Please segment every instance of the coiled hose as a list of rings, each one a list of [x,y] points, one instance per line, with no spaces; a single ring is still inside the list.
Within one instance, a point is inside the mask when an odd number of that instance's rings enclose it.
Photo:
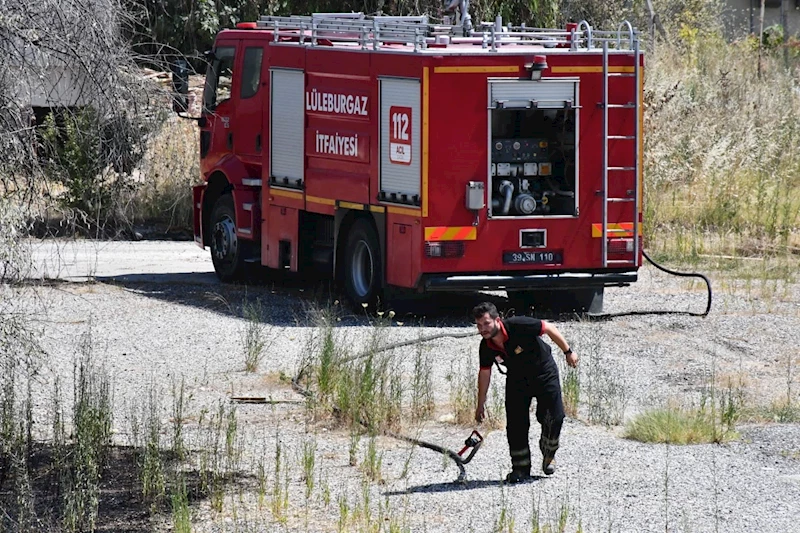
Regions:
[[[590,314],[589,318],[607,318],[625,316],[633,316],[667,314],[682,314],[694,316],[704,317],[708,315],[711,309],[713,296],[711,283],[708,277],[699,273],[688,273],[675,271],[667,268],[657,263],[642,249],[642,253],[646,260],[658,269],[668,274],[680,277],[695,277],[700,278],[706,283],[708,296],[706,308],[702,313],[687,311],[664,310],[648,311],[631,311],[616,313],[610,313]]]

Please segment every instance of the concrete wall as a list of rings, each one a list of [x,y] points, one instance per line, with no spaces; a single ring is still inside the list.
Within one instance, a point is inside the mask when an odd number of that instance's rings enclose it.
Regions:
[[[28,43],[16,42],[16,46],[0,47],[0,53],[6,53],[10,63],[19,63],[20,67],[15,77],[11,79],[11,92],[21,106],[44,107],[69,107],[89,105],[97,97],[97,88],[88,77],[78,59],[64,55],[56,56]],[[92,74],[101,79],[100,73],[96,72]]]
[[[27,100],[28,105],[35,107],[83,106],[88,104],[92,101],[93,85],[89,83],[80,75],[73,73],[71,69],[62,65],[49,67],[42,79],[30,80],[25,84],[20,96],[23,101]]]
[[[724,15],[725,23],[728,33],[728,37],[733,39],[740,38],[750,33],[758,34],[760,27],[760,0],[726,0],[726,7]],[[782,10],[780,0],[766,0],[764,15],[764,30],[774,25],[781,26],[782,22],[781,16]],[[789,35],[800,35],[800,0],[790,0],[786,4]]]

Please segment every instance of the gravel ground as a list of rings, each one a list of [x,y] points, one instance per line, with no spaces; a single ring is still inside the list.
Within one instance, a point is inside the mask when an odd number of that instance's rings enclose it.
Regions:
[[[467,467],[468,483],[454,483],[458,469],[441,455],[383,436],[376,440],[381,458],[381,481],[367,484],[360,468],[349,465],[350,435],[322,420],[310,421],[300,398],[279,375],[294,376],[306,351],[312,293],[322,289],[290,279],[279,287],[269,282],[246,288],[218,284],[207,253],[186,242],[58,243],[35,243],[35,276],[61,279],[65,282],[15,289],[17,299],[38,310],[35,323],[47,355],[37,394],[36,419],[47,429],[53,377],[59,375],[71,391],[72,363],[81,336],[90,330],[94,355],[104,361],[114,383],[116,439],[121,445],[130,442],[129,407],[144,399],[151,386],[162,392],[164,426],[169,430],[173,380],[184,378],[189,395],[186,431],[190,445],[201,440],[198,424],[203,410],[213,411],[233,395],[272,397],[274,405],[236,404],[244,469],[220,513],[212,512],[208,500],[193,501],[194,531],[336,531],[343,506],[359,518],[341,530],[388,530],[394,524],[416,531],[531,531],[533,518],[557,532],[561,516],[568,531],[663,531],[800,532],[800,424],[739,424],[737,439],[720,445],[671,446],[639,443],[622,438],[622,423],[646,408],[669,401],[698,404],[712,374],[740,381],[747,405],[764,405],[785,395],[790,382],[794,401],[799,402],[796,347],[800,341],[800,286],[766,283],[736,284],[712,277],[715,290],[713,312],[705,318],[682,315],[621,316],[600,320],[553,319],[579,354],[583,402],[578,418],[565,422],[556,475],[509,488],[497,482],[510,468],[504,429],[486,430],[484,445]],[[457,451],[473,428],[449,422],[452,378],[472,374],[477,361],[478,336],[463,338],[446,337],[425,343],[425,353],[433,355],[433,389],[437,406],[435,418],[419,429],[419,437]],[[606,290],[606,313],[660,309],[700,312],[705,308],[705,287],[646,267],[633,287]],[[426,335],[471,332],[467,312],[481,298],[504,299],[500,295],[451,294],[419,302],[425,313],[424,325],[405,315],[382,333],[389,343]],[[244,373],[240,304],[243,298],[261,298],[268,311],[269,353],[256,373]],[[259,461],[266,463],[268,494],[277,488],[273,476],[277,440],[288,453],[289,510],[283,523],[276,521],[268,506],[258,509],[255,470]],[[339,330],[340,342],[354,349],[368,341],[370,329],[367,318],[343,315]],[[315,487],[306,501],[301,451],[305,442],[316,442]],[[143,523],[133,520],[120,531],[170,530],[168,520]],[[412,370],[415,347],[395,349],[393,356],[407,374]],[[359,441],[358,464],[363,463],[369,441]],[[531,432],[532,449],[536,451],[539,428],[534,422]],[[493,380],[502,388],[504,378],[495,372]]]

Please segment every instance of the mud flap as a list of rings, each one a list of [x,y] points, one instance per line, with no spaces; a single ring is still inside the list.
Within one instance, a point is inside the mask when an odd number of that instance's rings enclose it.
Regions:
[[[206,188],[205,184],[192,186],[193,204],[193,224],[194,242],[200,247],[204,249],[202,215],[202,209],[204,193]]]

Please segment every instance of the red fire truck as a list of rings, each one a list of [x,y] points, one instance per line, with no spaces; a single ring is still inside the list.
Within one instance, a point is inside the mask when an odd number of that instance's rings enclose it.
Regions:
[[[641,174],[643,61],[637,32],[626,21],[615,31],[598,31],[584,21],[559,30],[503,25],[501,20],[475,24],[465,15],[459,23],[431,23],[427,17],[366,16],[354,13],[280,17],[267,16],[219,33],[210,57],[199,124],[202,183],[193,189],[196,244],[209,247],[217,275],[223,282],[243,277],[248,263],[296,272],[313,269],[334,277],[354,304],[374,304],[388,288],[418,291],[505,290],[513,300],[535,305],[545,299],[561,308],[600,311],[604,287],[627,285],[636,281],[641,255],[642,193]]]

